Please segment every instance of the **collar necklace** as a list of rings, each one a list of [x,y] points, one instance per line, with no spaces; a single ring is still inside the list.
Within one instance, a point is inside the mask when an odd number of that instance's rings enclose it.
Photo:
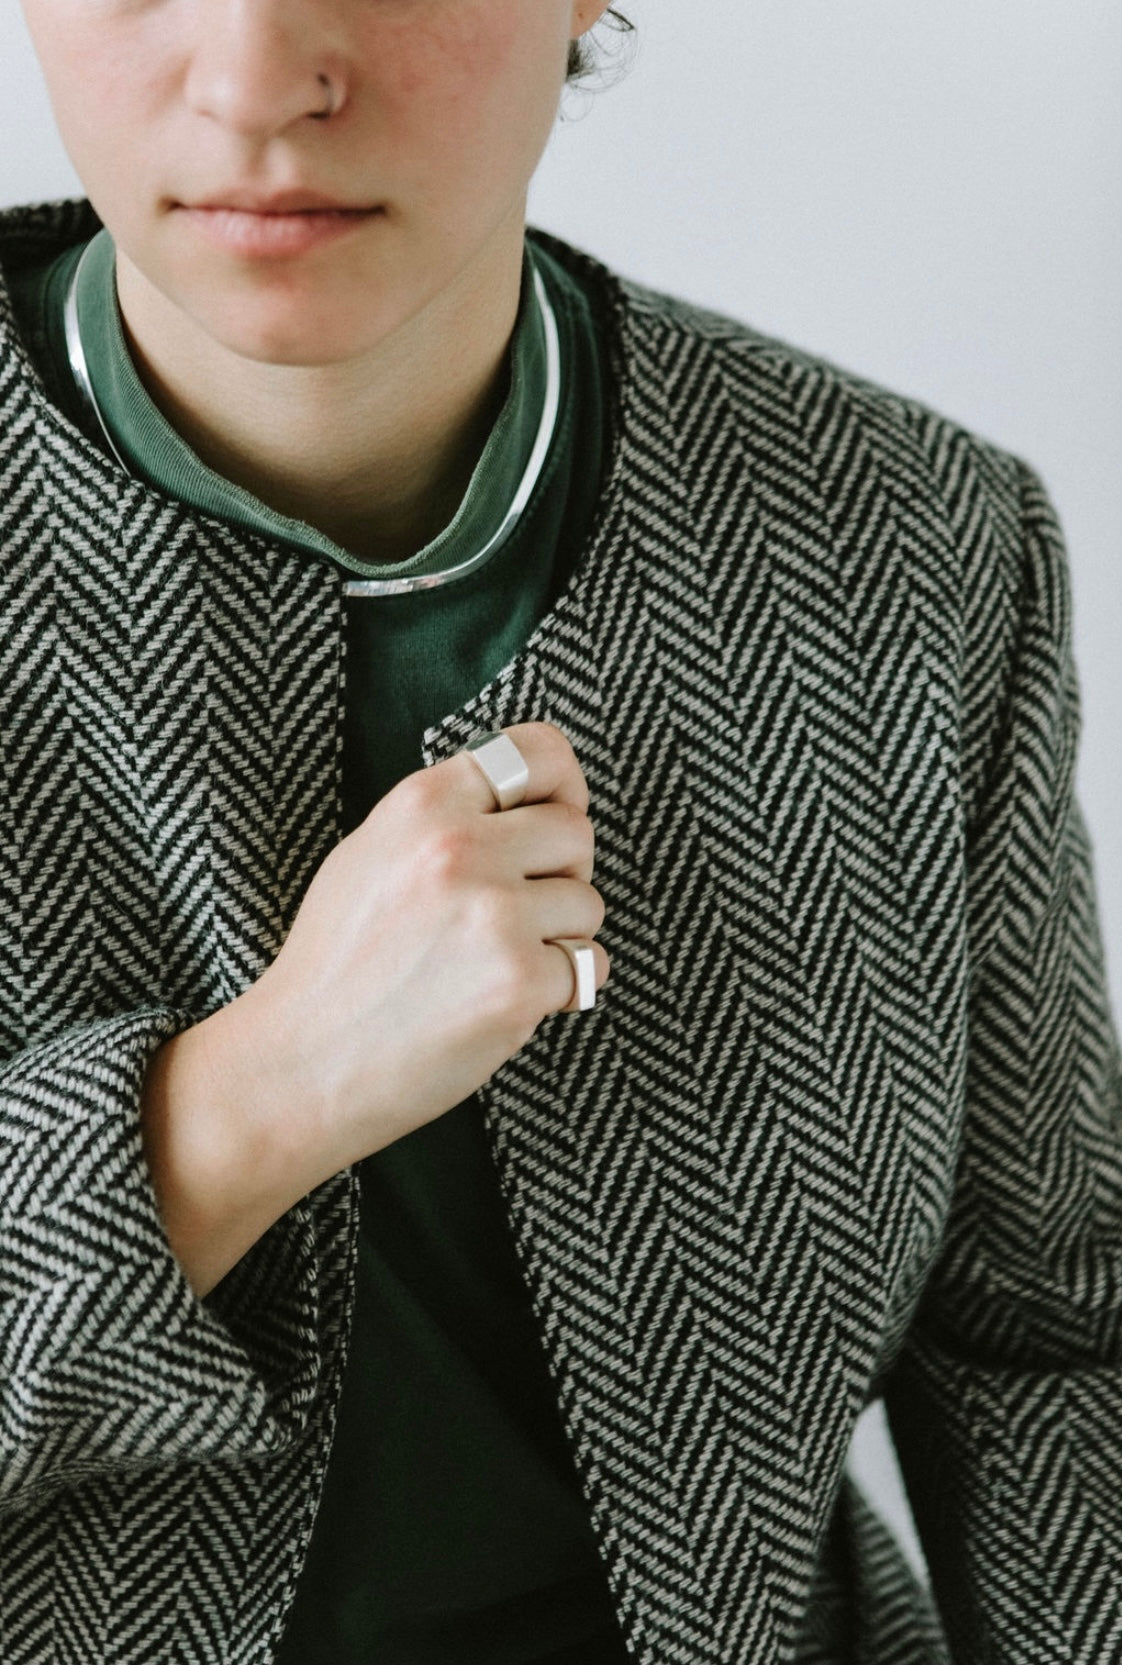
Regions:
[[[557,321],[541,276],[531,261],[534,291],[544,331],[546,354],[546,386],[539,426],[523,475],[499,526],[483,546],[466,559],[440,571],[381,578],[369,577],[349,579],[343,586],[345,595],[365,598],[400,595],[438,588],[473,573],[495,555],[511,536],[529,502],[546,461],[555,431],[561,402],[561,357]],[[80,279],[92,245],[88,244],[71,275],[64,302],[64,329],[69,364],[79,395],[96,423],[112,456],[126,474],[133,473],[115,442],[98,402],[81,337],[78,310]]]

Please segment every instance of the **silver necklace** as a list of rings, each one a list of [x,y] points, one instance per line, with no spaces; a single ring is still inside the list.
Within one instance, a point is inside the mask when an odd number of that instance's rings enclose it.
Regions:
[[[533,267],[534,290],[545,333],[546,355],[546,390],[538,429],[524,473],[500,526],[482,548],[462,562],[437,572],[385,578],[362,578],[347,581],[343,586],[345,595],[366,598],[407,594],[437,588],[465,577],[483,565],[506,543],[524,512],[542,472],[553,439],[561,403],[561,354],[556,318],[539,271]],[[82,399],[104,437],[108,449],[124,472],[132,472],[113,439],[97,399],[81,339],[77,299],[80,277],[92,245],[87,245],[71,278],[64,301],[64,328],[68,357],[75,384]]]
[[[96,422],[112,455],[124,472],[129,473],[129,468],[117,447],[103,416],[95,394],[80,334],[77,300],[79,277],[89,256],[92,245],[92,239],[82,253],[67,288],[64,304],[64,327],[68,358],[75,383],[84,403]]]

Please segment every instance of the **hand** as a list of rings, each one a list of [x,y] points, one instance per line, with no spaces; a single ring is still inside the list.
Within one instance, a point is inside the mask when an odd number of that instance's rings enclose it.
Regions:
[[[603,901],[591,884],[594,843],[585,780],[568,741],[552,724],[524,724],[508,731],[528,763],[530,782],[523,805],[499,814],[478,767],[463,754],[404,779],[328,857],[314,876],[284,946],[258,982],[225,1011],[251,1045],[259,1085],[267,1085],[271,1114],[289,1120],[289,1136],[310,1163],[313,1183],[386,1145],[462,1101],[525,1044],[546,1014],[573,1008],[573,972],[569,957],[550,939],[595,936],[603,922]],[[608,977],[608,957],[595,946],[597,987]]]

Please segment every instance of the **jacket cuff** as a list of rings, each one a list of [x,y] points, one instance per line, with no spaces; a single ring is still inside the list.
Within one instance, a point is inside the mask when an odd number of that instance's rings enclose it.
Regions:
[[[0,1400],[1,1500],[7,1507],[101,1472],[270,1455],[286,1447],[306,1424],[320,1371],[315,1224],[307,1201],[282,1216],[205,1299],[196,1296],[168,1243],[142,1147],[139,1102],[149,1060],[160,1044],[196,1020],[184,1011],[155,1008],[73,1028],[16,1055],[0,1069],[0,1140],[4,1178],[0,1206]]]

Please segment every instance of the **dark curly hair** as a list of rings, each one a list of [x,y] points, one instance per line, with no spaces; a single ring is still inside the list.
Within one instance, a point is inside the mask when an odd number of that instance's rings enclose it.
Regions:
[[[572,83],[590,76],[597,67],[597,55],[595,49],[590,43],[590,35],[570,42],[568,64],[568,81]],[[601,20],[622,33],[631,33],[635,27],[617,7],[609,7]]]

